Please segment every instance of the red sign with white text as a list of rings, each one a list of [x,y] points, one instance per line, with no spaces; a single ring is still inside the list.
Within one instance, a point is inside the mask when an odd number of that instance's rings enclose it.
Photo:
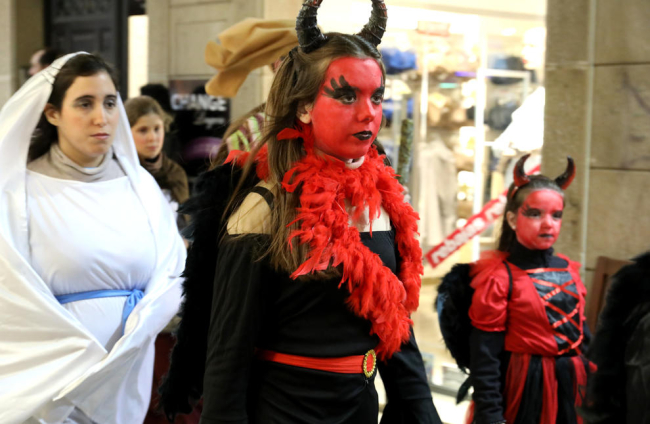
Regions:
[[[448,257],[473,238],[481,233],[504,212],[506,202],[507,190],[506,190],[496,198],[487,203],[480,212],[469,218],[464,226],[454,231],[439,244],[426,253],[425,257],[429,262],[432,267],[436,267]],[[529,174],[533,174],[539,172],[540,168],[538,164]]]

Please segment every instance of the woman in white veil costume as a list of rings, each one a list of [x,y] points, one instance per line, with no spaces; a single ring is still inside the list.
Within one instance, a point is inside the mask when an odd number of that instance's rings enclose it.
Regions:
[[[120,177],[109,181],[93,182],[68,181],[34,173],[26,168],[31,136],[52,93],[54,81],[62,68],[76,53],[61,58],[33,77],[5,104],[0,115],[0,423],[92,423],[109,424],[142,423],[147,410],[151,389],[155,338],[177,311],[181,296],[180,282],[185,259],[185,249],[166,201],[154,179],[140,166],[125,112],[118,94],[113,100],[119,120],[113,131],[112,157],[119,165]],[[45,273],[35,256],[49,250],[54,258],[75,248],[85,254],[97,246],[98,258],[80,255],[100,280],[117,276],[116,287],[100,290],[93,286],[84,290],[108,292],[112,289],[131,290],[131,296],[72,299],[66,305],[52,288],[53,275]],[[134,252],[131,234],[126,233],[111,237],[104,236],[106,229],[134,230],[132,221],[140,223],[139,238],[151,253],[147,256],[146,281],[131,281],[133,288],[120,287],[121,261],[135,258],[119,258],[119,252]],[[86,311],[101,310],[103,304],[111,304],[114,312],[115,303],[135,305],[131,312],[119,317],[112,340],[101,340],[97,328],[110,321],[99,312],[97,319],[79,315],[86,304]],[[103,198],[93,190],[107,190],[115,184],[122,184],[120,204],[101,205]],[[88,228],[89,210],[96,212],[107,208],[113,222],[99,221]],[[39,219],[48,224],[61,223],[53,227],[45,246],[35,243],[35,236],[48,233],[47,226],[30,226]],[[68,282],[82,288],[66,294],[79,294],[92,278],[81,275],[80,281]],[[74,204],[87,196],[100,204],[78,204],[79,215],[74,215]],[[106,246],[108,240],[124,242],[124,246]],[[83,246],[71,246],[82,233]],[[59,237],[56,243],[50,243],[53,236]],[[70,237],[66,237],[66,230],[72,229]],[[106,153],[102,161],[111,160]],[[78,256],[68,255],[73,262]],[[84,233],[74,226],[82,226]]]

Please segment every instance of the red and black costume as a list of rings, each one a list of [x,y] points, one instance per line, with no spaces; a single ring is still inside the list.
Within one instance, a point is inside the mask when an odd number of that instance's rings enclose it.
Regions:
[[[525,155],[516,164],[514,174],[514,185],[509,189],[503,233],[499,245],[500,251],[485,253],[483,259],[471,264],[457,264],[443,279],[436,302],[442,334],[448,347],[462,370],[469,371],[469,378],[459,391],[458,401],[466,396],[469,386],[474,386],[473,402],[468,415],[468,423],[485,424],[507,423],[524,424],[582,424],[581,418],[576,415],[576,407],[581,405],[588,376],[596,367],[583,357],[590,337],[584,318],[586,290],[579,276],[579,264],[562,255],[554,256],[552,246],[559,234],[564,206],[563,190],[567,188],[575,174],[575,165],[569,157],[566,172],[554,180],[541,176],[527,176],[524,171]]]
[[[579,264],[561,255],[554,257],[552,248],[547,250],[530,250],[516,242],[509,255],[503,254],[471,264],[473,296],[469,314],[473,328],[470,338],[470,367],[475,413],[480,419],[473,421],[479,424],[500,422],[505,419],[508,423],[573,424],[581,421],[576,416],[575,407],[580,404],[590,365],[583,355],[589,336],[584,317],[584,309],[586,290],[579,276]]]
[[[264,254],[273,237],[258,228],[231,231],[227,222],[219,221],[250,154],[232,151],[226,164],[207,174],[199,185],[200,194],[182,211],[194,216],[191,229],[194,240],[189,252],[181,323],[168,379],[162,388],[163,405],[170,416],[189,409],[188,398],[204,397],[201,424],[264,423],[328,423],[369,424],[378,422],[378,404],[374,381],[377,368],[382,375],[388,399],[381,422],[439,424],[421,357],[413,335],[410,314],[418,307],[422,256],[416,237],[418,216],[404,200],[402,186],[373,146],[351,165],[333,156],[316,153],[313,126],[297,121],[294,128],[287,128],[276,135],[274,142],[301,139],[305,153],[279,181],[270,181],[265,145],[254,158],[256,172],[240,183],[236,205],[254,198],[257,205],[267,203],[262,216],[267,218],[275,206],[275,192],[299,193],[294,223],[299,224],[286,242],[309,247],[304,262],[291,272],[278,270]],[[303,51],[307,53],[328,41],[314,23],[320,0],[308,0],[299,16],[297,25],[306,27],[297,33]],[[381,38],[386,16],[383,1],[373,0],[373,17],[359,37]],[[338,276],[309,279],[304,276],[338,269]],[[382,231],[372,225],[381,219],[388,224]],[[379,65],[375,63],[378,84],[383,88]],[[369,229],[358,225],[367,213]],[[372,143],[372,138],[363,136],[357,140]],[[241,205],[228,213],[237,216]],[[377,108],[381,98],[371,106]]]
[[[346,283],[339,277],[323,281],[297,281],[289,275],[275,270],[257,257],[271,238],[265,234],[252,234],[241,237],[226,235],[218,245],[219,231],[206,221],[218,215],[224,190],[237,184],[227,176],[237,177],[241,171],[237,165],[226,164],[203,177],[201,197],[195,198],[184,212],[192,211],[204,221],[193,221],[195,239],[190,251],[185,285],[186,295],[178,343],[173,354],[169,378],[163,387],[163,403],[170,414],[188,410],[188,398],[199,399],[203,390],[204,402],[202,423],[306,423],[329,422],[357,424],[377,423],[377,394],[374,387],[375,374],[369,365],[370,376],[363,374],[360,363],[357,373],[331,372],[266,360],[259,353],[275,352],[307,358],[336,358],[365,355],[371,348],[378,351],[377,366],[387,391],[388,402],[382,420],[387,423],[440,423],[431,396],[421,356],[411,330],[407,311],[415,307],[419,285],[408,288],[397,279],[418,258],[416,269],[420,266],[418,246],[400,247],[413,233],[399,227],[411,208],[406,204],[390,203],[391,195],[403,196],[387,187],[380,194],[381,180],[368,185],[352,184],[360,193],[369,190],[386,211],[396,208],[390,216],[396,219],[390,231],[357,232],[359,245],[353,240],[347,242],[368,251],[370,263],[362,260],[353,267],[343,259],[343,268],[355,274]],[[327,169],[308,173],[312,184],[331,183],[336,180],[323,178],[322,171],[334,170],[346,180],[380,176],[384,182],[395,181],[394,188],[399,187],[391,170],[373,148],[369,152],[363,165],[357,170],[346,170],[342,162],[308,155],[303,163],[319,163]],[[272,208],[273,196],[258,185],[260,177],[253,177],[246,184],[246,193],[256,193],[264,197]],[[371,285],[381,272],[370,264],[377,260],[381,269],[387,270],[394,277],[384,281],[385,287]],[[329,252],[333,255],[345,253],[344,247]],[[217,255],[216,260],[205,256],[209,251]],[[258,175],[264,175],[264,164],[258,167]],[[212,275],[214,286],[203,279]],[[367,172],[372,166],[379,172]],[[200,255],[205,261],[195,261]]]

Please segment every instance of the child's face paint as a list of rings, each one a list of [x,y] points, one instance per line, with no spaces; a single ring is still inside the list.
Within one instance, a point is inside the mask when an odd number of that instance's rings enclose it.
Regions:
[[[543,250],[550,248],[556,241],[560,233],[564,203],[562,195],[556,191],[548,189],[532,191],[526,198],[517,213],[516,228],[515,232],[519,242],[528,249]]]

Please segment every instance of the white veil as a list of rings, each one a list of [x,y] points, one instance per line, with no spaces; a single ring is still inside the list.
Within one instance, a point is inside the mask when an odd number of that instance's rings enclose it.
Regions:
[[[33,77],[0,110],[0,406],[0,423],[23,423],[36,413],[59,414],[64,418],[76,406],[98,424],[142,423],[149,403],[153,368],[153,340],[177,311],[180,301],[180,277],[185,261],[185,249],[169,206],[153,178],[140,166],[122,101],[118,99],[120,118],[114,142],[114,151],[134,190],[145,208],[156,245],[156,271],[147,286],[144,298],[137,304],[126,323],[124,335],[109,352],[65,309],[58,303],[44,282],[31,267],[27,224],[26,163],[31,136],[52,91],[52,83],[62,66],[77,53],[62,57]]]

